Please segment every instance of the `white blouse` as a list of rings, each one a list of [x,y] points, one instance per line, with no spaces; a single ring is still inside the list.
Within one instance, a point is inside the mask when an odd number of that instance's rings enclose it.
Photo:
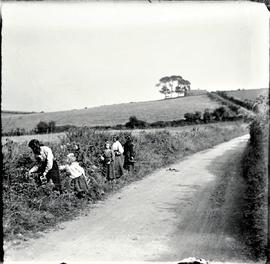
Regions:
[[[117,151],[121,154],[123,154],[124,150],[120,142],[118,141],[114,142],[112,145],[112,149],[113,151]]]
[[[38,155],[42,162],[45,162],[46,160],[46,165],[45,170],[43,174],[45,175],[47,174],[49,170],[51,170],[53,166],[53,162],[54,158],[52,151],[49,147],[45,146],[41,146],[40,149],[40,155]],[[39,167],[38,166],[34,166],[29,172],[30,173],[36,172],[37,171]]]
[[[70,174],[70,178],[74,179],[78,177],[83,176],[85,177],[85,170],[80,166],[78,162],[73,162],[69,165],[65,165],[59,166],[60,171],[61,170],[65,170]]]

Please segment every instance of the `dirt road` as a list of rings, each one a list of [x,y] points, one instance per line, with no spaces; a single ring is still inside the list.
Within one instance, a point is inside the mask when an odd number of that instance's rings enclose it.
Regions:
[[[232,242],[235,248],[241,248],[240,244],[217,227],[215,232],[207,232],[208,228],[212,224],[207,217],[202,217],[209,206],[209,197],[220,169],[229,157],[242,152],[248,139],[246,135],[201,152],[196,153],[177,163],[153,173],[142,180],[131,184],[107,199],[94,205],[87,211],[87,215],[79,217],[73,221],[62,224],[60,230],[50,232],[38,239],[27,241],[22,249],[6,249],[5,258],[7,262],[12,261],[53,261],[54,263],[80,261],[178,261],[184,258],[194,256],[211,259],[218,261],[227,260],[243,262],[241,255],[232,254]],[[214,161],[217,161],[214,169],[211,169]]]

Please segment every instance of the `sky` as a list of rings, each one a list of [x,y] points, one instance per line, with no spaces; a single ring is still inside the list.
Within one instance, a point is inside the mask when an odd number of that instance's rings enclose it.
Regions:
[[[205,89],[209,91],[224,90],[262,88],[268,87],[269,69],[269,22],[269,15],[263,4],[247,2],[213,2],[149,3],[145,1],[128,3],[110,2],[67,2],[20,2],[2,3],[3,26],[2,31],[2,109],[24,111],[57,111],[128,102],[155,100],[163,98],[155,85],[161,77],[169,75],[180,75],[191,82],[191,89]]]

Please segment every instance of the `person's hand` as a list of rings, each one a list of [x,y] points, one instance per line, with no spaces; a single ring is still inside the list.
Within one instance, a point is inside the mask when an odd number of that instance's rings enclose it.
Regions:
[[[51,178],[49,182],[49,183],[51,186],[55,186],[55,185],[52,180]]]
[[[101,160],[104,161],[104,157],[102,156],[100,156]]]
[[[47,180],[45,174],[43,173],[40,177],[40,179],[42,183],[42,185],[47,183]]]
[[[28,171],[30,172],[26,173],[25,177],[26,177],[27,180],[31,178],[32,178],[32,172]]]

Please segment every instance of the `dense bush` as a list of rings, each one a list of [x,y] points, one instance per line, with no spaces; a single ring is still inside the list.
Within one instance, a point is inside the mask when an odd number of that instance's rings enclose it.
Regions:
[[[210,109],[205,109],[203,116],[203,119],[204,123],[208,123],[212,121],[212,115],[209,110]]]
[[[47,122],[49,123],[42,121],[41,121],[37,124],[36,129],[36,133],[41,134],[46,133],[50,133],[55,132],[55,122],[53,121]]]
[[[240,106],[222,97],[218,94],[214,92],[210,92],[212,93],[208,93],[209,98],[211,98],[213,100],[217,101],[226,106],[232,111],[236,113],[236,114],[240,114],[249,115],[248,111],[244,111],[244,113],[242,108],[242,112]]]
[[[257,259],[263,258],[265,256],[266,240],[266,221],[267,217],[266,213],[267,203],[266,187],[267,177],[266,169],[267,155],[266,153],[268,144],[268,128],[264,126],[262,122],[258,120],[254,120],[250,126],[250,141],[244,154],[243,161],[242,159],[243,176],[245,184],[245,190],[243,196],[243,206],[242,210],[243,214],[242,220],[240,224],[246,245],[250,248],[251,256]]]
[[[215,120],[219,121],[223,121],[228,120],[228,119],[231,115],[230,116],[230,111],[228,107],[224,106],[220,107],[214,110],[214,111],[212,115],[213,116]]]
[[[147,127],[148,123],[147,125],[147,122],[137,119],[137,117],[135,116],[131,116],[129,119],[129,123],[128,121],[125,125],[126,128],[130,128],[132,129],[137,128],[141,129],[139,128],[143,128]]]
[[[201,112],[197,111],[194,113],[186,113],[184,116],[185,120],[189,122],[196,123],[200,123],[201,119]]]
[[[104,146],[105,139],[111,140],[113,135],[112,133],[98,131],[89,128],[71,129],[61,143],[48,144],[52,149],[55,156],[60,165],[68,153],[73,151],[77,153],[90,181],[90,189],[88,195],[88,199],[78,199],[74,194],[70,192],[67,186],[67,177],[64,172],[60,174],[64,192],[61,196],[53,193],[50,186],[42,187],[37,188],[34,182],[27,176],[27,172],[33,166],[32,154],[26,144],[18,144],[10,142],[3,147],[3,193],[4,209],[3,225],[6,240],[9,240],[40,231],[53,226],[60,221],[66,220],[78,214],[79,211],[87,206],[88,200],[93,201],[100,199],[107,193],[113,191],[130,182],[141,178],[156,169],[173,162],[182,157],[246,133],[245,129],[242,125],[232,124],[222,124],[224,125],[213,124],[204,126],[186,127],[173,134],[167,131],[157,132],[137,132],[132,137],[135,144],[136,160],[135,166],[136,172],[131,176],[126,174],[114,183],[107,182],[101,173],[101,165],[99,161],[99,155]],[[131,133],[117,133],[120,139],[120,142],[124,143],[126,135],[131,135]]]

